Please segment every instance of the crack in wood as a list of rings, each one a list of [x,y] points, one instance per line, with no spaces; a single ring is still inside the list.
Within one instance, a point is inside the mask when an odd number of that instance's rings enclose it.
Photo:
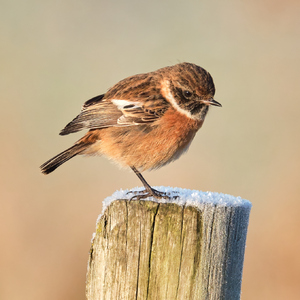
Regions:
[[[181,247],[180,259],[179,266],[179,272],[177,285],[176,294],[176,300],[178,296],[178,292],[181,276],[181,268],[183,252],[184,244],[183,227],[184,220],[185,204],[182,209],[182,213],[181,226],[181,235],[180,239]]]
[[[205,204],[201,210],[190,206],[183,207],[173,203],[158,203],[150,201],[136,201],[116,200],[108,207],[97,224],[96,234],[93,240],[89,256],[86,293],[88,300],[121,300],[126,299],[144,300],[161,299],[165,300],[208,299],[238,300],[240,295],[242,268],[248,221],[250,210],[242,207]]]
[[[208,244],[208,252],[211,252],[212,239],[213,239],[214,223],[216,211],[216,205],[214,205],[212,216],[212,218],[210,230],[210,236]],[[211,269],[215,268],[214,267],[211,261],[212,256],[211,258],[210,256],[210,260],[208,268],[207,281],[207,287],[206,285],[207,291],[208,296],[210,293],[210,284],[211,278],[213,275],[211,273]]]
[[[139,239],[139,244],[138,259],[138,265],[137,274],[136,289],[136,296],[135,300],[136,299],[138,298],[139,286],[139,276],[140,266],[140,262],[141,246],[141,230],[142,232],[141,225],[141,220],[140,223],[140,229],[139,234],[140,232]]]
[[[151,229],[151,237],[150,242],[149,259],[149,264],[148,281],[147,289],[146,300],[147,300],[149,295],[149,289],[151,273],[151,263],[152,253],[153,239],[155,227],[156,216],[157,216],[160,205],[160,203],[158,203],[156,210],[154,214]]]

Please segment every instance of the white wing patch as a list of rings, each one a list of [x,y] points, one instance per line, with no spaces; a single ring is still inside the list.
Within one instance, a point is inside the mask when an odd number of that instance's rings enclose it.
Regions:
[[[112,99],[111,102],[115,105],[116,105],[118,109],[122,111],[122,110],[126,110],[141,109],[142,107],[141,103],[139,102],[130,101],[126,100]]]
[[[119,110],[122,111],[123,115],[118,118],[117,123],[118,125],[127,126],[138,125],[141,123],[139,122],[135,122],[140,118],[140,114],[143,113],[142,104],[141,102],[124,100],[116,99],[112,99],[111,102],[115,105],[116,105]]]

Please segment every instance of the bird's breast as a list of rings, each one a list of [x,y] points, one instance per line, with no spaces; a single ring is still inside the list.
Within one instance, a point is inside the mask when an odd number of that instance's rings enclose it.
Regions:
[[[180,157],[181,154],[186,151],[197,131],[202,125],[203,121],[193,120],[171,108],[161,117],[151,125],[139,125],[123,127],[112,127],[101,130],[101,140],[99,144],[99,152],[103,154],[124,166],[134,166],[141,171],[145,170],[158,168]]]

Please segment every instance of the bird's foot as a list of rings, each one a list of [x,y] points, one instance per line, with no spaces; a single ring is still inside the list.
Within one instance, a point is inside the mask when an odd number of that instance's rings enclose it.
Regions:
[[[149,189],[145,188],[144,190],[138,191],[129,191],[127,194],[131,193],[135,195],[129,200],[138,200],[145,199],[151,197],[158,199],[162,199],[169,200],[178,198],[179,196],[176,195],[172,196],[168,196],[167,193],[158,191],[158,190],[151,188]]]

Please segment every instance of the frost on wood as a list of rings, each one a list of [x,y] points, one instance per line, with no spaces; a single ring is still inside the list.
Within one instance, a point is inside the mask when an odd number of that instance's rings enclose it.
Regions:
[[[245,200],[240,197],[235,197],[231,195],[219,193],[211,192],[202,192],[202,191],[168,187],[161,186],[159,187],[153,187],[159,191],[167,193],[170,197],[174,196],[178,196],[180,197],[169,200],[163,199],[158,199],[151,197],[147,199],[155,202],[162,203],[175,203],[182,206],[183,205],[193,206],[202,209],[203,205],[212,204],[222,206],[243,206],[248,207],[249,211],[251,208],[251,204],[249,201]],[[145,189],[142,187],[137,187],[131,190],[121,190],[117,191],[111,196],[104,199],[103,204],[103,212],[109,204],[115,200],[122,199],[126,199],[128,200],[132,198],[133,194],[132,192],[139,191]]]
[[[179,198],[171,201],[128,201],[131,195],[124,191],[120,191],[105,200],[103,213],[98,220],[96,231],[92,243],[88,268],[86,293],[89,300],[104,299],[224,299],[236,300],[240,297],[243,260],[248,222],[251,206],[250,202],[228,195],[176,189],[172,189]],[[162,192],[162,187],[155,187]],[[172,192],[165,187],[165,192]]]

